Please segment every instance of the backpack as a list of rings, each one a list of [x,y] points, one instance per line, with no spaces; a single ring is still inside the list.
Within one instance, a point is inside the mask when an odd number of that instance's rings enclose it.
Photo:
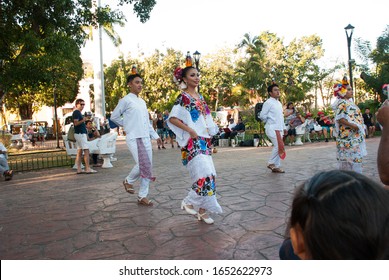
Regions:
[[[76,142],[75,135],[74,136],[75,132],[74,125],[71,125],[68,131],[67,136],[68,141],[75,142]]]
[[[246,140],[242,141],[239,143],[241,147],[253,147],[254,145],[254,140],[252,139],[250,140]]]

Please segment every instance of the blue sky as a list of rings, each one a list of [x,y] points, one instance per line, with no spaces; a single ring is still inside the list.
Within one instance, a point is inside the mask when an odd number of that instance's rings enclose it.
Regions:
[[[213,53],[224,46],[233,47],[241,41],[244,34],[257,35],[264,31],[269,31],[275,33],[284,40],[285,44],[294,38],[316,34],[323,39],[323,45],[326,52],[324,60],[329,67],[336,61],[347,61],[347,42],[344,27],[350,23],[355,27],[353,38],[359,37],[371,41],[374,47],[377,38],[382,34],[389,22],[386,10],[381,1],[375,0],[363,2],[347,0],[337,1],[331,0],[323,1],[293,0],[295,1],[279,0],[266,1],[256,0],[198,0],[194,1],[182,0],[159,0],[151,13],[150,20],[143,25],[132,12],[132,7],[125,5],[127,21],[125,28],[116,27],[123,41],[120,51],[126,55],[129,51],[133,57],[142,52],[147,55],[155,49],[164,50],[171,47],[184,53],[189,50],[192,54],[196,49],[203,54]],[[108,38],[103,35],[103,52],[104,62],[108,64],[119,55],[119,51],[113,47]],[[82,51],[84,59],[91,59],[95,56],[92,43],[88,43]],[[110,0],[102,0],[102,3],[110,3]]]

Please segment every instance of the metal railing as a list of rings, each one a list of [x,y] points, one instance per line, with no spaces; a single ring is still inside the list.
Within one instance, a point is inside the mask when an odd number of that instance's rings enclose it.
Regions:
[[[68,166],[70,167],[74,165],[75,160],[68,156],[64,150],[54,150],[56,151],[33,152],[17,154],[10,154],[8,157],[8,163],[11,169],[16,172],[37,170],[50,168],[57,167],[61,167]]]
[[[29,141],[24,141],[23,143],[23,147],[20,148],[21,150],[26,151],[31,151],[48,150],[52,150],[57,148],[57,142],[52,140],[47,140],[45,141],[37,141],[34,143],[33,143]],[[60,140],[58,144],[59,144],[59,148],[65,148],[64,144],[62,140]]]

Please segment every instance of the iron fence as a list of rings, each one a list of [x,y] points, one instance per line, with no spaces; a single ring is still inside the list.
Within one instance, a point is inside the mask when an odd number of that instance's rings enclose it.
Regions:
[[[21,150],[28,151],[50,150],[58,148],[57,147],[57,142],[55,141],[50,140],[48,141],[36,141],[34,144],[29,141],[23,143],[23,147],[21,147]],[[64,148],[64,144],[62,140],[60,140],[58,144],[59,149],[60,148]]]
[[[10,154],[8,157],[8,163],[11,169],[16,172],[37,170],[49,168],[58,167],[68,166],[70,167],[74,165],[75,160],[68,156],[64,150],[58,150],[54,151],[33,152],[17,154]]]

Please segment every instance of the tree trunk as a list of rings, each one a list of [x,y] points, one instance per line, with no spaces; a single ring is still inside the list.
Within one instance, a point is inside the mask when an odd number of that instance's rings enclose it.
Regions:
[[[6,126],[7,122],[3,108],[3,104],[0,100],[0,123],[2,126],[1,128],[0,126],[0,130],[6,130],[5,124]]]
[[[28,103],[24,104],[20,104],[19,107],[19,113],[22,120],[28,119],[32,119],[33,112],[32,105],[31,103]]]
[[[215,106],[214,110],[217,111],[218,106],[219,102],[219,91],[217,88],[216,93],[216,97]]]

